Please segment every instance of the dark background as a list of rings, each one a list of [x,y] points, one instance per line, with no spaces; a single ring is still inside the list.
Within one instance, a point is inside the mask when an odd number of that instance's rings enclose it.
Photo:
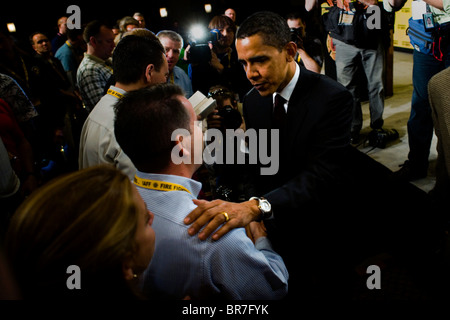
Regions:
[[[27,2],[8,0],[0,4],[0,23],[5,24],[14,21],[17,31],[14,36],[19,39],[26,39],[33,31],[40,31],[46,33],[50,39],[56,34],[56,26],[58,18],[64,15],[69,16],[66,12],[68,6],[74,4],[79,6],[81,10],[81,19],[82,25],[94,19],[99,19],[105,21],[111,26],[119,19],[128,15],[132,16],[137,11],[143,13],[147,23],[147,28],[154,32],[164,29],[171,29],[174,21],[178,21],[181,28],[187,31],[193,23],[203,23],[206,27],[213,16],[223,13],[229,7],[234,8],[237,13],[237,25],[254,12],[264,10],[274,11],[284,16],[290,11],[303,10],[304,6],[304,0],[285,0],[268,2],[236,0],[169,0],[129,1],[125,0],[120,2],[116,1],[109,2],[103,1],[72,1],[66,0],[44,4],[43,2]],[[159,11],[160,6],[168,9],[168,18],[160,18]],[[208,14],[204,11],[204,3],[210,3],[212,7],[212,12]]]

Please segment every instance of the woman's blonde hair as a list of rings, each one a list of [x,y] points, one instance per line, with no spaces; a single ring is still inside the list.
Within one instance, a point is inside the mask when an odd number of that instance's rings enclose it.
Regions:
[[[114,287],[123,289],[125,282],[122,271],[122,262],[137,250],[135,241],[138,219],[138,211],[130,181],[128,177],[112,166],[104,165],[81,170],[51,181],[35,192],[18,208],[13,217],[6,238],[6,251],[20,287],[25,298],[29,295],[34,296],[41,291],[57,296],[69,292],[65,283],[69,276],[66,269],[71,265],[78,265],[81,270],[82,289],[78,292],[83,295],[103,292],[107,295],[117,291]]]

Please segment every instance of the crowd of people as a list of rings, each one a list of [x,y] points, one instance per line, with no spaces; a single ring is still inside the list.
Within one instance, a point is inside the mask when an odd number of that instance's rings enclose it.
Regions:
[[[113,27],[95,19],[79,29],[67,29],[67,17],[58,18],[58,32],[52,40],[44,33],[34,32],[29,35],[31,55],[18,47],[6,29],[0,29],[0,127],[1,193],[0,245],[12,280],[11,298],[80,298],[109,297],[131,299],[246,299],[351,298],[355,283],[355,267],[372,255],[380,252],[425,255],[441,240],[435,217],[423,220],[390,215],[397,210],[424,210],[434,203],[419,192],[394,194],[397,188],[410,189],[403,179],[394,180],[382,190],[387,174],[376,162],[354,148],[363,122],[354,66],[359,58],[368,80],[372,130],[382,132],[384,101],[382,71],[384,43],[380,35],[366,48],[330,32],[335,48],[337,81],[320,73],[326,58],[322,37],[308,30],[306,14],[292,13],[285,17],[268,11],[254,13],[236,25],[236,11],[231,8],[211,19],[208,28],[220,34],[204,46],[187,40],[174,30],[149,31],[142,13],[124,17]],[[199,122],[224,133],[229,129],[254,130],[260,142],[263,129],[276,130],[276,141],[267,141],[266,151],[279,153],[279,169],[274,175],[261,175],[261,169],[268,165],[260,158],[257,163],[205,165],[196,161],[206,144]],[[445,124],[439,117],[441,178],[436,193],[442,200],[448,188]],[[189,99],[197,90],[215,99],[218,107],[204,119],[198,118]],[[83,285],[80,289],[69,289],[67,267],[78,266]],[[362,214],[360,210],[368,195],[377,194],[382,199]],[[306,8],[313,11],[317,1],[306,1]],[[443,102],[433,90],[433,105]],[[355,197],[349,204],[348,193]],[[367,0],[362,5],[376,5]]]

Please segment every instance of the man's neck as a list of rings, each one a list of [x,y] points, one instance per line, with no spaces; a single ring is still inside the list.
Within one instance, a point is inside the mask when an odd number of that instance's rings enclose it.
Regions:
[[[152,170],[147,168],[139,168],[139,171],[149,173],[163,174],[168,175],[172,175],[179,176],[191,179],[195,171],[192,166],[180,165],[170,164],[168,167],[158,172],[152,172]]]
[[[93,47],[89,45],[88,44],[86,53],[99,59],[104,61],[106,59],[103,59],[97,55]]]
[[[138,82],[130,84],[125,84],[118,82],[115,83],[115,87],[116,87],[123,90],[127,92],[137,90],[145,87],[145,85],[141,82],[143,81],[138,81]]]
[[[277,92],[280,92],[287,86],[294,76],[296,71],[297,65],[296,65],[297,63],[294,59],[293,61],[289,63],[288,68],[287,74],[285,78],[285,80],[282,84],[277,90]]]

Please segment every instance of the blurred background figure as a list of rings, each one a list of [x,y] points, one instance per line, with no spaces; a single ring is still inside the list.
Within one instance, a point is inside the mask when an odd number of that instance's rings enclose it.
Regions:
[[[319,73],[321,72],[323,61],[322,45],[319,39],[311,37],[307,33],[307,27],[305,21],[302,16],[299,12],[293,12],[287,15],[287,22],[289,27],[291,31],[291,35],[292,41],[296,42],[297,48],[297,54],[295,58],[298,63],[303,66],[307,69],[314,72]]]
[[[52,39],[51,43],[52,49],[52,53],[55,54],[60,47],[64,44],[67,39],[66,35],[68,30],[67,25],[67,21],[68,17],[64,16],[60,18],[59,17],[57,24],[58,31],[54,38]]]
[[[166,56],[169,68],[169,73],[168,82],[176,84],[182,88],[185,93],[185,98],[190,98],[193,93],[192,84],[190,79],[185,71],[177,65],[180,56],[181,50],[184,46],[184,42],[182,36],[174,31],[170,30],[163,30],[158,32],[157,36],[164,47],[166,52]]]
[[[143,14],[139,12],[135,12],[137,13],[134,13],[133,18],[138,21],[140,29],[141,28],[146,28],[146,22]]]
[[[229,8],[225,10],[224,15],[228,17],[232,20],[233,20],[234,23],[236,23],[236,13],[234,9],[230,8]]]

